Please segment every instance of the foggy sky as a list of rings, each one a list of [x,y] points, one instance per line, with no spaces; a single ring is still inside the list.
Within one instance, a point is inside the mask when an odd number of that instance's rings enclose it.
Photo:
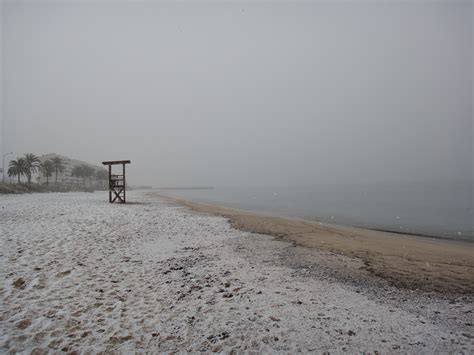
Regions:
[[[53,152],[94,163],[104,160],[130,159],[129,180],[131,184],[174,185],[273,185],[396,181],[473,180],[473,1],[287,2],[130,2],[94,1],[34,2],[4,1],[1,17],[2,45],[2,117],[1,148],[3,152],[43,154]]]

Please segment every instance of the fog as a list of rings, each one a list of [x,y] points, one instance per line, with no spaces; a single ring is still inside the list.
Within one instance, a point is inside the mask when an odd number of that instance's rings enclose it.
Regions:
[[[2,117],[1,152],[46,154],[53,152],[98,164],[101,160],[132,159],[128,172],[131,184],[150,184],[154,186],[199,185],[296,185],[326,183],[359,183],[473,180],[473,1],[287,2],[193,2],[29,1],[4,1],[1,15],[2,47]]]

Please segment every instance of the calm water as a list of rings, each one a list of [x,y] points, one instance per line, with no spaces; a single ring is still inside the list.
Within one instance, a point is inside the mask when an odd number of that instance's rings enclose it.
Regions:
[[[294,217],[301,217],[307,219],[368,228],[427,235],[438,237],[474,241],[473,222],[473,197],[472,184],[466,183],[444,184],[440,183],[432,184],[407,184],[395,186],[375,185],[341,186],[270,187],[217,187],[212,190],[161,190],[163,194],[182,197],[194,201],[212,203],[238,208],[267,211]]]

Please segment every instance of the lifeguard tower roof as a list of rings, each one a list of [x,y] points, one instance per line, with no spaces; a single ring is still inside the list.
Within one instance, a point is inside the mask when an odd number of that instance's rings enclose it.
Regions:
[[[125,164],[129,164],[132,162],[129,160],[118,160],[116,161],[105,161],[101,163],[104,165],[112,165]]]

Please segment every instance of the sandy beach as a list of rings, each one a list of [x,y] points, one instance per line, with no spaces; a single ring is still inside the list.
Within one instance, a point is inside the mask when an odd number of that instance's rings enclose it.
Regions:
[[[222,216],[228,219],[235,228],[250,232],[271,235],[280,240],[289,242],[296,246],[300,246],[321,251],[327,251],[355,258],[364,264],[363,270],[388,281],[393,285],[414,290],[435,291],[446,295],[461,294],[474,294],[474,243],[459,241],[421,237],[333,225],[286,217],[279,217],[268,214],[187,201],[182,199],[167,197],[170,201],[184,205],[196,211]]]
[[[93,353],[101,351],[127,353],[184,351],[337,352],[429,353],[474,352],[473,247],[467,244],[442,242],[318,224],[196,204],[185,206],[182,202],[162,198],[153,193],[131,191],[128,205],[108,205],[106,193],[60,193],[0,196],[0,278],[0,353],[22,352],[38,354],[50,352]]]

